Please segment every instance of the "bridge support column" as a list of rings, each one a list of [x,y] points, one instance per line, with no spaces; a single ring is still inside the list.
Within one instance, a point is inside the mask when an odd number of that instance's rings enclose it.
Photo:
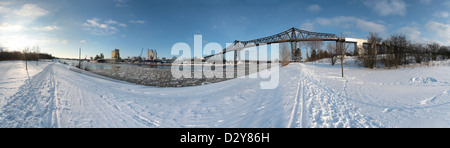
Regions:
[[[355,56],[358,56],[360,52],[358,47],[357,44],[358,43],[353,43],[354,47],[354,52],[352,53],[357,55],[353,55]]]
[[[358,55],[364,55],[364,41],[360,40],[357,40],[356,44],[355,45],[355,50],[359,51],[358,52]]]
[[[348,43],[353,43],[355,48],[354,52],[355,50],[355,54],[356,53],[359,55],[364,55],[364,44],[367,43],[367,40],[354,38],[345,38],[345,42]]]
[[[225,50],[224,48],[223,53],[221,56],[223,57],[222,61],[223,59],[223,64],[222,69],[223,67],[222,71],[223,69],[223,78],[227,78],[226,68],[227,70],[226,61]]]

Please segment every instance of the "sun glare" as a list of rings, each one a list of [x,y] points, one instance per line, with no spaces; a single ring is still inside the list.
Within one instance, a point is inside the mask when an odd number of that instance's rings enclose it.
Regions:
[[[37,43],[35,40],[31,39],[26,35],[13,35],[3,39],[2,38],[4,45],[2,46],[4,46],[10,50],[22,50],[27,47],[31,47],[37,45]]]

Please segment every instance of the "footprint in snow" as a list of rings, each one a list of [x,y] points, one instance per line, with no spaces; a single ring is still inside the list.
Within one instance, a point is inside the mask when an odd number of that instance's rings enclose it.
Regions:
[[[259,107],[258,107],[256,111],[258,111],[265,108],[263,107],[265,106],[261,106]]]
[[[394,112],[400,111],[400,109],[386,108],[381,112],[385,113]]]
[[[240,117],[245,116],[247,113],[244,113],[239,116]]]

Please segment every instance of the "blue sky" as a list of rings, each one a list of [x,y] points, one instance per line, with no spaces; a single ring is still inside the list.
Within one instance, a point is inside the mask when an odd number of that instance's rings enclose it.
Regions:
[[[39,46],[42,52],[46,52],[58,57],[78,57],[78,47],[83,49],[82,57],[90,57],[103,52],[108,59],[112,50],[116,48],[121,49],[121,57],[138,56],[142,48],[156,49],[160,57],[173,57],[170,53],[172,47],[175,43],[182,42],[188,43],[193,50],[194,35],[198,34],[203,35],[203,44],[214,42],[218,43],[225,47],[225,43],[231,43],[235,40],[250,40],[275,34],[294,27],[310,31],[339,34],[344,33],[347,37],[366,38],[369,32],[377,32],[384,38],[395,32],[406,34],[409,39],[419,42],[438,42],[445,45],[450,45],[450,1],[446,0],[330,0],[0,0],[0,46],[9,50],[15,50],[22,49],[27,46]]]

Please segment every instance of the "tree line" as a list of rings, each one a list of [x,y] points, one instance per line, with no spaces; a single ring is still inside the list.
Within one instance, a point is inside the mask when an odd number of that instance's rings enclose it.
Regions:
[[[310,62],[328,58],[330,59],[332,65],[336,65],[335,64],[339,58],[343,62],[343,56],[357,56],[357,62],[367,68],[373,68],[383,66],[387,68],[396,67],[412,63],[421,63],[439,60],[445,60],[450,58],[450,46],[445,46],[436,42],[432,43],[426,43],[414,42],[407,39],[406,35],[396,33],[391,35],[384,39],[377,34],[370,32],[367,38],[368,43],[364,45],[363,49],[357,49],[352,52],[349,48],[349,44],[338,42],[330,42],[323,48],[325,42],[319,41],[309,41],[295,46],[298,47],[305,46],[310,48],[306,52],[306,57],[305,62]],[[281,53],[282,59],[282,65],[285,66],[292,61],[302,61],[300,48],[288,52],[289,48],[289,44],[286,43],[281,45],[282,49]],[[358,50],[362,50],[363,54],[359,55]],[[340,38],[344,38],[343,33]]]
[[[377,33],[370,33],[368,37],[368,43],[364,50],[364,54],[358,56],[358,61],[360,61],[364,67],[369,68],[373,68],[383,64],[387,68],[397,67],[402,65],[406,65],[412,63],[420,63],[439,60],[445,60],[450,58],[450,46],[443,46],[436,42],[432,43],[423,43],[415,42],[408,40],[404,34],[391,34],[388,38],[383,40]]]
[[[36,49],[32,51],[30,48],[27,48],[22,51],[9,51],[1,49],[0,50],[0,61],[16,60],[33,61],[37,61],[40,59],[53,59],[54,57],[50,54],[44,53],[40,53],[40,52],[38,48],[33,48]]]

